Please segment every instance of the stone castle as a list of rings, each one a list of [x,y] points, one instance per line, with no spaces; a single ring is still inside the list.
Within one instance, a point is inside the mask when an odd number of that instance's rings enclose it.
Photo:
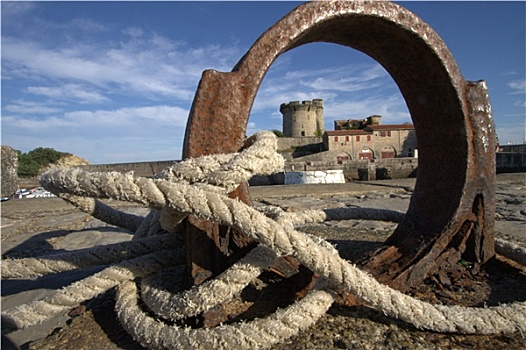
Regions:
[[[285,137],[279,140],[281,150],[290,149],[301,150],[293,158],[316,154],[316,160],[322,160],[328,163],[342,164],[342,162],[357,160],[368,160],[409,157],[417,157],[417,141],[413,124],[408,123],[400,124],[381,124],[381,115],[373,115],[361,120],[351,119],[334,121],[334,130],[326,131],[324,127],[323,99],[315,99],[311,101],[295,101],[282,104],[279,109],[283,116],[283,133]]]
[[[281,104],[280,111],[283,115],[283,134],[287,137],[322,136],[325,129],[324,124],[323,103],[323,99],[315,99],[311,101],[302,101],[304,102],[295,101]]]

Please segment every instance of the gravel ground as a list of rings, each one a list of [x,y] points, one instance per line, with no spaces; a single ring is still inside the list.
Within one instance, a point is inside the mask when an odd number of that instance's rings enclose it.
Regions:
[[[526,349],[526,340],[522,333],[488,336],[470,336],[438,333],[419,330],[401,321],[390,318],[365,306],[349,306],[335,305],[313,326],[271,349]],[[2,203],[2,256],[19,257],[40,254],[59,249],[71,249],[72,243],[78,244],[81,238],[70,234],[88,237],[91,242],[96,241],[104,230],[119,231],[91,218],[57,199],[10,201]],[[405,211],[414,185],[414,179],[339,185],[259,187],[250,188],[255,205],[278,205],[287,210],[321,207],[367,207],[386,208]],[[51,330],[47,336],[32,340],[16,339],[23,349],[143,349],[120,326],[114,311],[114,291],[112,290],[79,306],[71,317]],[[496,305],[513,301],[526,301],[526,268],[504,259],[495,259],[484,267],[482,277],[456,281],[447,287],[430,278],[408,293],[431,303],[472,306]],[[302,231],[320,236],[336,244],[342,256],[350,261],[380,245],[393,230],[395,224],[355,220],[319,224],[302,227]],[[526,246],[526,174],[499,174],[496,192],[496,235]],[[264,274],[258,281],[248,287],[243,294],[246,303],[235,300],[225,307],[250,307],[246,317],[262,316],[286,300],[272,293],[286,282]],[[20,286],[2,283],[2,306],[9,304],[9,297],[20,291]],[[143,208],[113,201],[112,205],[140,214],[145,212]],[[125,240],[127,233],[118,231],[115,239]]]

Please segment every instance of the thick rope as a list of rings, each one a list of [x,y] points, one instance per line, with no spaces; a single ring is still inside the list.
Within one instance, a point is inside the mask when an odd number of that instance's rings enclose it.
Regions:
[[[224,349],[257,349],[270,346],[292,336],[314,324],[330,307],[334,299],[330,293],[322,290],[313,290],[306,297],[290,306],[264,318],[254,320],[250,322],[219,326],[211,329],[192,329],[166,325],[149,316],[137,306],[137,288],[132,281],[119,286],[118,290],[116,310],[123,326],[142,346],[154,349],[205,349],[209,350]]]
[[[166,270],[161,271],[142,280],[141,289],[141,295],[147,306],[159,316],[172,320],[180,319],[185,317],[194,316],[236,296],[244,288],[264,271],[277,257],[273,251],[263,246],[255,248],[242,259],[214,279],[179,294],[170,293],[166,291],[168,281],[163,276]],[[171,277],[177,278],[182,274],[178,273]],[[183,283],[175,283],[180,286]]]
[[[515,244],[501,239],[495,239],[495,249],[497,253],[506,257],[522,265],[526,265],[526,249]]]
[[[121,272],[122,266],[140,259],[127,260],[103,271],[120,276],[110,282],[99,281],[108,288],[119,284],[117,306],[119,317],[127,330],[145,346],[157,348],[249,348],[264,347],[293,335],[301,327],[311,324],[326,311],[332,302],[330,293],[315,291],[316,306],[311,304],[310,296],[265,319],[211,330],[192,330],[170,327],[152,318],[137,307],[137,293],[135,283],[125,282],[142,276],[143,298],[149,308],[161,316],[172,320],[201,312],[237,293],[267,266],[272,256],[293,255],[304,265],[321,276],[326,285],[317,287],[338,292],[345,290],[354,294],[388,315],[399,318],[420,328],[444,332],[475,333],[487,334],[523,330],[526,323],[526,302],[487,308],[471,308],[434,305],[417,300],[381,284],[364,272],[340,258],[336,249],[324,240],[296,231],[294,227],[305,223],[347,219],[370,219],[400,222],[405,214],[399,212],[366,208],[311,210],[292,215],[276,209],[263,210],[265,214],[225,195],[240,182],[255,174],[262,173],[268,161],[273,172],[281,166],[282,158],[275,156],[276,139],[269,133],[258,133],[252,146],[239,154],[189,160],[160,174],[156,179],[138,178],[132,174],[83,172],[77,169],[49,171],[41,180],[44,187],[54,193],[83,197],[111,198],[145,204],[155,209],[138,225],[134,240],[176,230],[179,218],[189,214],[236,228],[259,242],[261,246],[220,276],[204,285],[175,296],[163,291],[157,284],[155,275],[147,277],[157,269]],[[75,284],[66,288],[68,297],[59,292],[57,297],[31,303],[8,311],[3,316],[15,327],[26,327],[42,319],[96,293],[82,293]],[[526,256],[524,250],[502,246],[502,250],[512,250],[521,262]],[[77,283],[100,283],[88,278]],[[44,315],[31,319],[31,313],[35,311]],[[274,252],[261,257],[257,251]],[[153,259],[160,252],[142,256]],[[294,326],[281,324],[283,319]],[[177,286],[171,286],[171,292],[177,291]]]
[[[60,313],[68,310],[82,302],[91,299],[100,294],[124,282],[139,277],[146,276],[164,267],[170,266],[174,264],[182,264],[184,261],[184,254],[182,249],[162,250],[152,253],[114,265],[80,281],[74,283],[56,292],[52,295],[43,299],[20,305],[6,311],[2,312],[2,327],[16,329],[25,328],[44,321]]]
[[[160,219],[160,210],[151,210],[149,214],[145,218],[135,233],[133,237],[134,240],[139,239],[146,237],[149,237],[167,233],[163,230]]]
[[[160,250],[170,248],[175,248],[178,244],[174,235],[166,235],[157,236],[124,242],[100,246],[69,252],[53,254],[42,257],[37,257],[17,259],[6,259],[2,261],[2,278],[34,278],[49,274],[79,269],[93,266],[104,265],[134,258]]]
[[[59,197],[72,204],[81,210],[89,214],[95,218],[107,223],[130,231],[135,232],[141,224],[144,218],[140,216],[116,210],[105,204],[93,198],[87,197],[81,197],[68,194],[58,194]]]
[[[357,219],[364,220],[369,220],[393,222],[399,223],[403,221],[405,214],[401,212],[387,209],[365,208],[341,208],[319,209],[310,209],[294,212],[287,212],[279,207],[271,206],[263,206],[256,209],[282,225],[288,225],[294,227],[310,223],[318,223],[328,221],[337,221]]]
[[[315,272],[329,279],[336,288],[341,288],[355,294],[369,303],[375,308],[393,317],[397,317],[418,327],[441,332],[477,333],[512,332],[526,323],[525,303],[517,303],[509,307],[497,307],[475,311],[465,308],[455,308],[449,309],[419,301],[379,283],[373,278],[340,258],[334,251],[321,246],[304,234],[294,230],[284,230],[282,226],[250,207],[238,201],[216,193],[202,191],[194,186],[183,183],[175,184],[162,180],[151,180],[131,177],[125,174],[112,173],[106,174],[78,173],[74,170],[62,170],[69,173],[69,180],[74,183],[74,194],[106,196],[117,199],[123,198],[122,188],[126,188],[126,198],[131,201],[137,201],[153,206],[163,207],[167,206],[184,213],[195,215],[207,220],[212,220],[238,229],[281,255],[293,255],[303,264]],[[48,181],[49,186],[55,190],[67,190],[50,177]],[[108,182],[119,186],[105,186]],[[469,315],[467,323],[465,315]],[[460,310],[466,310],[464,315]]]
[[[173,166],[160,172],[156,178],[170,181],[174,183],[183,182],[190,184],[196,184],[205,186],[204,183],[212,185],[202,188],[205,190],[210,190],[216,192],[217,188],[221,188],[223,193],[230,193],[242,183],[247,181],[255,175],[270,175],[282,171],[285,161],[283,157],[276,152],[277,148],[277,139],[273,133],[269,132],[259,132],[247,140],[247,143],[252,145],[240,153],[236,153],[231,155],[210,155],[187,160],[180,162]]]

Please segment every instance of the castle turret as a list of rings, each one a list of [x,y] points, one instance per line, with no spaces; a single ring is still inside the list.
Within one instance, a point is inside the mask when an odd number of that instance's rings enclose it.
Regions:
[[[283,134],[288,137],[319,136],[323,134],[324,130],[323,99],[315,99],[312,101],[304,101],[300,103],[299,101],[294,101],[287,103],[283,103],[280,107],[280,111],[283,116]]]

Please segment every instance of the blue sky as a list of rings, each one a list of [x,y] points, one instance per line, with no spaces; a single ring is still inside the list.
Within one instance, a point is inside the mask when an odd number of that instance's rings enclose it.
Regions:
[[[262,33],[300,3],[291,2],[15,2],[2,1],[1,63],[2,67],[1,143],[25,152],[38,147],[50,147],[86,158],[91,164],[180,159],[185,126],[194,94],[203,69],[213,69],[228,72]],[[466,80],[487,80],[500,144],[522,143],[525,136],[525,58],[526,2],[415,2],[398,2],[416,14],[437,32],[449,47]],[[373,114],[383,115],[382,123],[401,123],[410,121],[409,113],[397,87],[387,72],[368,56],[349,48],[322,43],[303,46],[280,56],[270,69],[258,93],[249,121],[248,134],[264,129],[281,129],[280,103],[297,100],[324,98],[326,129],[333,130],[333,119],[364,118]]]

